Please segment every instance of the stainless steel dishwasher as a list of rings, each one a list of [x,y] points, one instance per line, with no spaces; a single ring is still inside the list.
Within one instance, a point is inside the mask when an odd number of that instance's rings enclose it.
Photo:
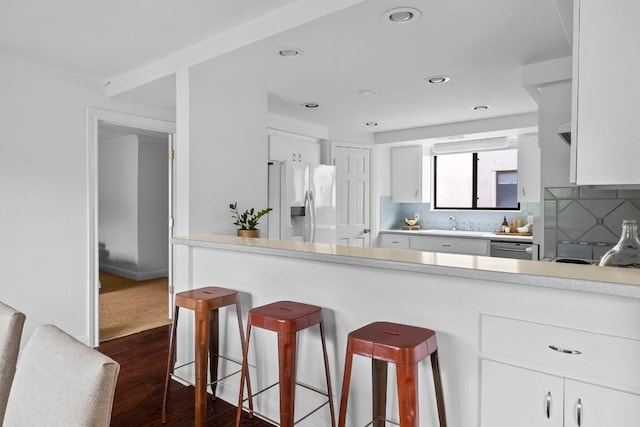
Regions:
[[[532,243],[524,242],[494,241],[491,241],[490,246],[490,257],[497,257],[517,259],[538,260],[538,246]]]

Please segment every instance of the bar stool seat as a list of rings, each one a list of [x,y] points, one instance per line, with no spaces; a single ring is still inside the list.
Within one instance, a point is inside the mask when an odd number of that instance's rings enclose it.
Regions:
[[[236,426],[240,426],[240,418],[243,409],[248,409],[244,405],[245,400],[249,401],[249,410],[250,416],[257,414],[271,422],[278,422],[254,411],[252,407],[252,401],[253,397],[279,384],[280,388],[280,427],[290,427],[304,419],[324,406],[329,405],[332,426],[335,427],[335,419],[328,360],[324,329],[323,313],[320,307],[292,301],[280,301],[274,303],[254,308],[249,311],[247,326],[247,340],[243,362],[239,400],[236,421]],[[279,381],[253,394],[248,388],[248,398],[244,400],[244,388],[242,382],[245,377],[249,380],[247,357],[252,327],[278,332],[278,339]],[[327,390],[325,393],[296,382],[296,350],[297,332],[318,324],[319,325],[323,352]],[[327,397],[327,401],[308,414],[294,421],[295,388],[296,384],[306,387]]]
[[[355,354],[367,357],[372,359],[373,401],[373,419],[368,425],[385,426],[386,415],[387,364],[392,363],[396,364],[400,427],[419,427],[418,370],[418,363],[430,355],[431,361],[440,427],[446,427],[446,422],[435,331],[424,328],[388,322],[374,322],[350,333],[348,339],[338,426],[345,426],[353,356]]]
[[[235,290],[218,287],[204,287],[175,294],[175,307],[171,330],[170,346],[163,399],[162,414],[162,422],[167,423],[167,402],[170,389],[171,377],[175,376],[176,350],[176,334],[180,308],[193,310],[195,315],[195,360],[180,367],[195,363],[195,426],[204,426],[206,421],[206,386],[210,385],[214,400],[217,383],[230,376],[241,372],[241,369],[218,380],[218,359],[221,358],[241,365],[241,361],[234,360],[219,354],[219,308],[235,305],[243,354],[245,353],[245,342],[239,294]],[[209,366],[211,382],[207,385],[207,351],[209,355]],[[250,384],[247,378],[247,387],[250,391]]]

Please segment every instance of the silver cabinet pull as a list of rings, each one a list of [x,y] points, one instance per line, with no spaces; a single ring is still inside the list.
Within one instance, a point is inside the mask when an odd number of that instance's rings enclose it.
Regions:
[[[582,410],[582,403],[580,398],[579,398],[577,403],[576,410],[577,425],[580,427],[581,426]]]
[[[583,353],[582,352],[578,350],[565,349],[563,348],[552,345],[549,345],[548,347],[553,350],[559,352],[567,354],[574,354],[578,355]]]
[[[551,392],[549,391],[546,398],[546,415],[548,419],[550,418],[551,402]]]

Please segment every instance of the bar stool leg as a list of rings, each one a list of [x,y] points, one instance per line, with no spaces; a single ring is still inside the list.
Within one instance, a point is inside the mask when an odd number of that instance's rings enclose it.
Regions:
[[[447,427],[442,384],[439,365],[438,351],[436,349],[431,355],[431,361],[433,377],[437,405],[438,411],[439,422],[440,427]]]
[[[418,363],[410,364],[396,364],[399,409],[400,427],[419,427],[418,384]]]
[[[295,389],[296,347],[296,332],[292,333],[278,333],[279,372],[280,392],[280,427],[293,427],[294,423]]]
[[[373,427],[385,427],[386,414],[387,394],[388,363],[377,359],[372,359],[372,401]]]
[[[206,406],[207,362],[207,356],[209,343],[210,323],[210,312],[207,310],[195,310],[196,337],[195,348],[195,423],[196,427],[203,427],[206,422]]]
[[[175,306],[173,319],[171,328],[170,339],[169,352],[166,377],[163,397],[162,412],[162,422],[163,424],[167,422],[167,406],[168,396],[170,389],[171,376],[173,375],[176,355],[176,336],[178,319],[179,307]]]
[[[333,399],[331,382],[327,348],[326,344],[324,328],[324,321],[322,320],[319,324],[322,344],[324,361],[327,386],[329,403],[331,422],[331,426],[335,427],[335,413]]]
[[[243,360],[246,358],[245,351],[248,343],[245,339],[244,330],[242,322],[242,315],[241,308],[239,300],[235,305],[236,307],[236,311],[242,348]],[[242,379],[246,379],[246,383],[249,396],[252,395],[249,375],[247,370],[246,374],[246,378]],[[248,402],[251,416],[253,416],[253,403],[251,398]],[[241,384],[241,391],[243,386]]]
[[[209,319],[210,326],[209,329],[209,371],[212,395],[212,400],[216,400],[216,393],[218,374],[218,365],[219,343],[219,309],[210,310]]]
[[[338,427],[345,427],[348,399],[352,366],[353,353],[352,352],[351,344],[352,343],[348,342],[346,352],[345,360],[345,364],[342,387],[340,407],[338,423]]]
[[[246,340],[243,349],[243,359],[240,383],[239,389],[239,396],[237,408],[236,423],[236,427],[239,427],[241,418],[243,402],[244,392],[244,386],[245,378],[249,379],[248,366],[248,352],[250,340],[251,330],[251,324],[248,324],[247,329]],[[247,381],[249,407],[250,407],[249,415],[251,419],[253,415],[252,394],[248,386],[249,382]]]

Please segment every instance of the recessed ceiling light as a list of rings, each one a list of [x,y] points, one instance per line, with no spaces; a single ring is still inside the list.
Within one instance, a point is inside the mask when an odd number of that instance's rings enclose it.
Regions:
[[[284,58],[289,59],[296,58],[302,55],[303,53],[304,52],[300,49],[291,47],[285,47],[287,48],[282,48],[278,50],[278,55]]]
[[[300,104],[304,107],[309,108],[315,108],[319,107],[319,104],[314,102],[307,102]]]
[[[450,77],[446,76],[432,76],[432,77],[425,78],[427,82],[433,84],[437,84],[444,83],[450,81]]]
[[[363,90],[359,93],[364,97],[377,97],[378,95],[378,93],[376,91],[372,90]]]
[[[481,111],[489,109],[491,107],[488,105],[477,105],[472,107],[472,109],[476,111]]]
[[[372,127],[377,126],[378,126],[378,123],[373,121],[369,121],[371,122],[366,122],[365,125],[368,126]]]
[[[406,7],[401,7],[399,8],[395,8],[388,11],[383,15],[383,19],[385,22],[400,23],[398,24],[405,23],[414,22],[420,19],[422,14],[420,10],[414,8]]]

